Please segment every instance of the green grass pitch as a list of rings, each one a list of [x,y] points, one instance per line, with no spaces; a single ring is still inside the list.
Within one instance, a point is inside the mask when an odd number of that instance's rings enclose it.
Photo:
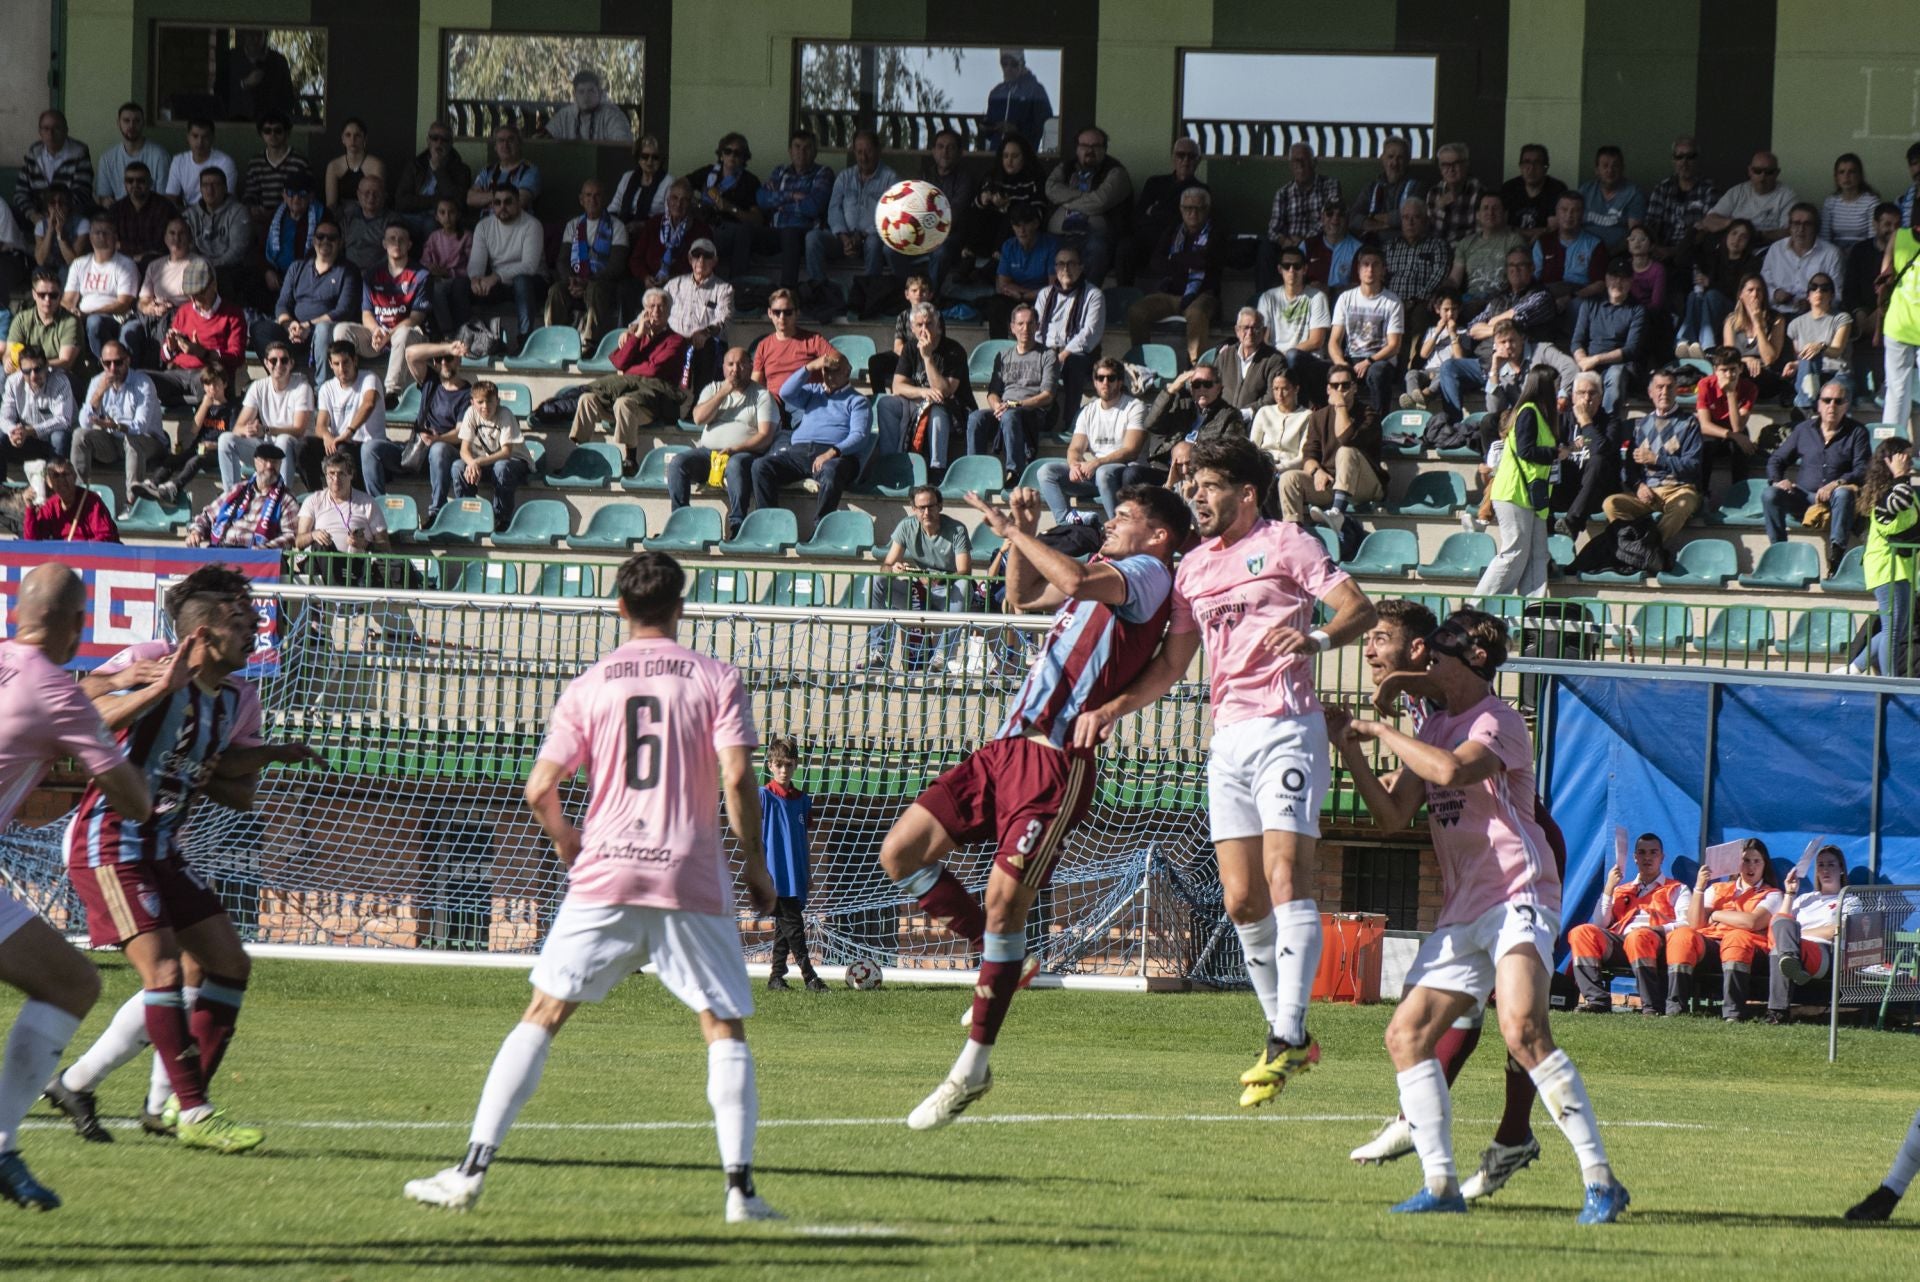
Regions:
[[[400,1186],[457,1158],[488,1063],[528,994],[520,972],[262,961],[216,1095],[240,1119],[266,1127],[267,1147],[240,1158],[187,1152],[141,1135],[133,1122],[149,1063],[144,1056],[105,1084],[100,1103],[120,1141],[87,1146],[40,1106],[22,1144],[32,1168],[67,1200],[59,1212],[37,1216],[0,1204],[0,1277],[65,1279],[328,1279],[613,1276],[908,1278],[1662,1278],[1909,1276],[1920,1207],[1903,1208],[1889,1227],[1847,1227],[1837,1217],[1882,1176],[1920,1096],[1915,1040],[1903,1035],[1851,1033],[1837,1068],[1824,1063],[1824,1028],[1724,1027],[1717,1019],[1561,1018],[1560,1039],[1583,1069],[1633,1206],[1617,1227],[1577,1228],[1579,1180],[1568,1145],[1536,1110],[1543,1160],[1466,1217],[1397,1218],[1385,1211],[1418,1184],[1416,1159],[1360,1170],[1345,1158],[1396,1105],[1381,1035],[1390,1007],[1315,1007],[1311,1021],[1327,1057],[1271,1107],[1241,1115],[1235,1079],[1259,1046],[1258,1012],[1251,994],[1160,995],[1038,991],[1017,998],[995,1059],[996,1088],[960,1126],[925,1136],[902,1123],[958,1052],[964,988],[764,994],[748,1031],[758,1057],[762,1118],[756,1169],[762,1194],[792,1218],[786,1225],[727,1227],[695,1021],[648,979],[633,980],[566,1028],[476,1211],[461,1216],[405,1203]],[[1501,1050],[1490,1035],[1455,1090],[1462,1172],[1470,1171],[1499,1111]],[[110,961],[105,996],[78,1039],[83,1047],[134,985],[130,970]]]

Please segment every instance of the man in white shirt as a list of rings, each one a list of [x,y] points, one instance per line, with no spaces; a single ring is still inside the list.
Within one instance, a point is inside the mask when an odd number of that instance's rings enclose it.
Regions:
[[[294,547],[325,552],[365,553],[371,550],[388,551],[390,544],[381,504],[353,485],[352,459],[339,453],[329,456],[323,466],[325,487],[306,496],[299,509]]]
[[[367,492],[374,498],[384,497],[386,471],[397,470],[402,454],[400,447],[388,439],[384,398],[379,375],[360,369],[358,353],[352,341],[336,340],[329,349],[329,366],[334,376],[319,388],[313,444],[303,445],[302,476],[310,478],[309,488],[319,488],[319,465],[323,456],[343,449],[360,467]],[[306,466],[310,459],[314,468],[310,474]]]
[[[176,205],[183,207],[199,199],[203,193],[199,174],[208,167],[217,167],[226,174],[228,192],[239,190],[241,183],[240,172],[231,157],[214,147],[214,125],[208,118],[195,118],[189,122],[187,133],[188,150],[174,156],[166,171],[167,177],[162,193],[174,200]]]
[[[1821,213],[1809,201],[1793,204],[1788,214],[1786,239],[1776,242],[1766,251],[1761,272],[1772,305],[1785,315],[1794,316],[1805,311],[1808,305],[1808,284],[1817,275],[1836,283],[1845,279],[1844,261],[1837,247],[1819,236]],[[1836,308],[1846,300],[1831,299]]]
[[[104,344],[99,358],[104,371],[91,381],[81,408],[69,455],[80,485],[87,484],[94,461],[109,462],[117,455],[124,457],[125,481],[129,491],[143,479],[148,461],[164,452],[167,445],[157,389],[147,373],[130,369],[128,349],[116,339]]]
[[[62,306],[81,317],[88,345],[97,360],[105,342],[118,338],[123,324],[135,307],[141,278],[132,260],[118,252],[118,231],[112,222],[102,217],[93,221],[88,231],[92,253],[73,262],[67,272]]]
[[[1116,513],[1119,492],[1134,480],[1156,482],[1163,473],[1136,461],[1144,454],[1146,406],[1130,394],[1125,365],[1115,358],[1103,358],[1093,367],[1093,387],[1097,398],[1079,411],[1065,462],[1055,460],[1042,466],[1036,484],[1057,524],[1091,516],[1069,508],[1068,497],[1098,498],[1108,519]],[[1139,468],[1139,476],[1129,475]]]
[[[865,275],[876,276],[888,272],[888,255],[875,229],[875,214],[879,199],[897,180],[893,170],[882,162],[877,136],[869,129],[855,131],[849,151],[849,164],[834,178],[825,227],[808,231],[805,242],[806,283],[824,282],[828,262],[851,258],[860,261]]]
[[[687,338],[694,352],[688,385],[698,387],[714,378],[721,364],[728,325],[733,309],[733,285],[717,276],[717,248],[712,240],[700,237],[688,248],[690,272],[670,279],[665,286],[669,301],[669,326]]]
[[[541,275],[544,256],[543,232],[539,221],[521,211],[521,193],[512,183],[495,183],[491,193],[493,217],[482,220],[474,230],[467,276],[455,278],[449,289],[449,305],[456,327],[466,323],[475,302],[504,302],[510,300],[514,304],[520,342],[536,328],[542,315],[547,286]]]
[[[483,478],[490,478],[494,487],[493,512],[495,532],[506,529],[514,512],[516,491],[531,473],[532,461],[520,423],[512,412],[501,405],[497,384],[489,380],[479,380],[473,385],[470,404],[458,427],[461,462],[453,469],[454,495],[463,498],[478,496]]]
[[[1780,166],[1777,156],[1768,150],[1754,153],[1748,169],[1749,180],[1729,188],[1699,222],[1699,231],[1718,236],[1735,218],[1745,218],[1755,226],[1757,240],[1771,242],[1787,236],[1789,210],[1800,201],[1794,189],[1778,181]]]
[[[77,411],[72,388],[65,372],[51,368],[43,352],[28,347],[20,353],[17,372],[7,377],[0,391],[0,483],[10,478],[13,463],[67,456]]]
[[[95,195],[103,207],[127,196],[124,175],[126,167],[135,162],[145,164],[150,175],[162,182],[169,174],[169,157],[165,150],[145,135],[146,116],[142,105],[129,101],[118,108],[117,121],[121,141],[104,152],[95,162]]]
[[[1297,245],[1281,249],[1276,257],[1281,284],[1263,293],[1256,302],[1270,341],[1285,359],[1304,400],[1317,404],[1323,397],[1327,368],[1327,343],[1331,327],[1331,310],[1324,293],[1308,281],[1306,252]]]
[[[289,342],[280,339],[269,343],[262,358],[269,376],[249,384],[233,429],[220,436],[217,452],[223,490],[231,489],[245,479],[257,448],[271,437],[286,459],[298,462],[313,434],[316,409],[314,389],[305,376]]]
[[[554,264],[554,280],[545,300],[545,323],[549,326],[571,324],[576,313],[581,316],[580,328],[583,343],[590,352],[603,334],[617,323],[619,283],[628,278],[629,234],[624,222],[609,213],[602,184],[591,177],[580,186],[579,203],[583,213],[565,224]]]
[[[691,449],[676,455],[668,461],[666,481],[672,511],[688,505],[693,485],[707,482],[715,453],[726,456],[724,483],[728,501],[727,538],[735,537],[747,514],[751,495],[751,467],[754,459],[765,452],[773,441],[782,415],[770,391],[751,381],[751,362],[746,349],[738,347],[726,351],[721,378],[704,389],[692,413],[692,421],[704,430]]]
[[[1058,363],[1058,389],[1059,421],[1072,422],[1079,411],[1084,393],[1088,390],[1095,361],[1100,357],[1105,325],[1105,300],[1103,290],[1085,277],[1081,249],[1065,245],[1056,252],[1054,280],[1041,290],[1035,300],[1037,340],[1052,350]]]
[[[1334,367],[1350,367],[1356,378],[1364,383],[1375,417],[1382,419],[1397,402],[1400,386],[1400,354],[1404,345],[1405,312],[1399,297],[1385,287],[1385,258],[1376,247],[1366,246],[1355,256],[1359,287],[1345,291],[1334,305],[1328,342]]]

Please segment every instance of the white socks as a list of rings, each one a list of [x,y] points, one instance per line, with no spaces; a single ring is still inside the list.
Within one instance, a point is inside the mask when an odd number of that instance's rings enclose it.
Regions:
[[[1417,1154],[1420,1158],[1428,1189],[1438,1195],[1446,1195],[1457,1191],[1457,1174],[1451,1148],[1451,1099],[1443,1068],[1438,1059],[1427,1059],[1397,1074],[1401,1111],[1409,1125]]]
[[[721,1163],[728,1171],[752,1164],[758,1113],[758,1104],[754,1059],[745,1041],[722,1039],[708,1044],[709,1058],[707,1096],[714,1115]]]
[[[1257,997],[1267,1024],[1277,1034],[1278,993],[1275,960],[1277,926],[1273,916],[1269,915],[1251,923],[1235,925],[1246,961],[1247,975]]]
[[[949,1076],[964,1080],[969,1087],[978,1087],[986,1079],[992,1045],[967,1039],[962,1050]]]
[[[60,1057],[80,1025],[80,1019],[59,1008],[35,999],[22,1004],[5,1045],[4,1058],[0,1060],[0,1154],[16,1148],[16,1133],[26,1113],[59,1066]]]
[[[1573,1147],[1582,1169],[1586,1184],[1611,1184],[1613,1180],[1604,1145],[1599,1135],[1597,1120],[1581,1076],[1564,1050],[1556,1050],[1531,1070],[1530,1074],[1549,1113]]]
[[[1916,1113],[1903,1143],[1883,1184],[1895,1193],[1904,1196],[1909,1186],[1920,1171],[1920,1113]]]
[[[478,1105],[470,1138],[470,1145],[484,1147],[489,1153],[499,1146],[521,1110],[537,1089],[552,1042],[552,1034],[536,1025],[521,1022],[506,1036],[491,1067]]]
[[[1276,906],[1273,916],[1276,928],[1274,971],[1278,1004],[1273,1019],[1274,1035],[1292,1046],[1304,1046],[1307,1040],[1306,1018],[1322,950],[1322,935],[1320,915],[1315,900],[1299,899]]]
[[[91,1091],[112,1072],[129,1061],[149,1044],[145,1021],[144,993],[138,988],[116,1011],[108,1026],[88,1050],[67,1069],[61,1079],[68,1090]],[[170,1086],[160,1094],[162,1101],[170,1090]]]

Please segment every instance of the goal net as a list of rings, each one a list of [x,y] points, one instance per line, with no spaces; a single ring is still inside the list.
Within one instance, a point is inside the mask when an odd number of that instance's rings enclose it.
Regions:
[[[535,952],[564,892],[564,874],[519,796],[562,686],[624,638],[612,601],[375,591],[284,584],[257,590],[277,600],[281,617],[280,666],[259,684],[269,734],[306,740],[328,756],[329,771],[269,769],[251,814],[200,803],[185,841],[190,858],[214,882],[245,938],[258,943],[503,954]],[[877,855],[885,831],[928,781],[994,732],[1048,620],[984,615],[688,604],[682,643],[738,665],[750,689],[760,736],[792,735],[802,748],[798,783],[814,796],[808,924],[816,959],[831,966],[863,959],[889,967],[967,967],[966,945],[931,924],[879,871]],[[1102,755],[1096,799],[1029,920],[1030,945],[1050,973],[1128,977],[1189,974],[1204,952],[1207,978],[1237,978],[1237,955],[1223,955],[1217,935],[1218,891],[1204,819],[1205,691],[1190,683],[1124,725]],[[79,930],[85,921],[61,869],[60,823],[0,838],[0,880],[61,928]],[[950,866],[971,888],[984,888],[993,851],[983,844],[960,851]],[[766,958],[773,933],[742,906],[748,960]],[[570,814],[584,813],[586,785],[576,778],[565,792]]]

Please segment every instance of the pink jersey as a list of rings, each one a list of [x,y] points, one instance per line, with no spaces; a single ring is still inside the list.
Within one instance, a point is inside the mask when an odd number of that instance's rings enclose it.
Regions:
[[[1210,669],[1213,718],[1216,727],[1251,718],[1318,714],[1320,707],[1313,687],[1314,655],[1279,655],[1260,644],[1271,627],[1286,625],[1305,633],[1312,628],[1314,602],[1351,577],[1333,564],[1321,542],[1294,523],[1260,519],[1240,541],[1227,547],[1214,539],[1184,554],[1176,576],[1171,633],[1202,631]]]
[[[40,784],[54,761],[70,755],[91,775],[105,774],[125,761],[125,754],[80,689],[73,675],[56,666],[38,647],[0,641],[0,828],[9,824],[30,792]]]
[[[590,791],[582,849],[570,873],[568,899],[586,904],[647,906],[711,914],[733,913],[731,878],[720,840],[718,750],[758,744],[744,683],[736,668],[660,637],[628,641],[568,685],[554,709],[540,759],[571,771],[588,766]]]
[[[143,771],[153,798],[153,814],[144,824],[127,819],[112,808],[96,783],[89,783],[67,836],[68,866],[81,867],[155,860],[178,855],[191,809],[211,775],[220,754],[231,748],[261,744],[262,710],[254,685],[231,675],[210,695],[191,682],[117,733],[128,759]],[[170,642],[159,640],[129,646],[94,670],[97,675],[110,675],[142,661],[165,658],[174,650]]]
[[[1480,744],[1497,757],[1505,769],[1485,780],[1459,789],[1426,784],[1429,824],[1442,874],[1443,900],[1436,927],[1471,922],[1492,909],[1508,903],[1532,905],[1558,914],[1561,903],[1561,877],[1542,826],[1536,821],[1532,743],[1521,713],[1491,693],[1460,715],[1451,715],[1442,707],[1434,707],[1416,735],[1422,742],[1454,750],[1471,741]]]

